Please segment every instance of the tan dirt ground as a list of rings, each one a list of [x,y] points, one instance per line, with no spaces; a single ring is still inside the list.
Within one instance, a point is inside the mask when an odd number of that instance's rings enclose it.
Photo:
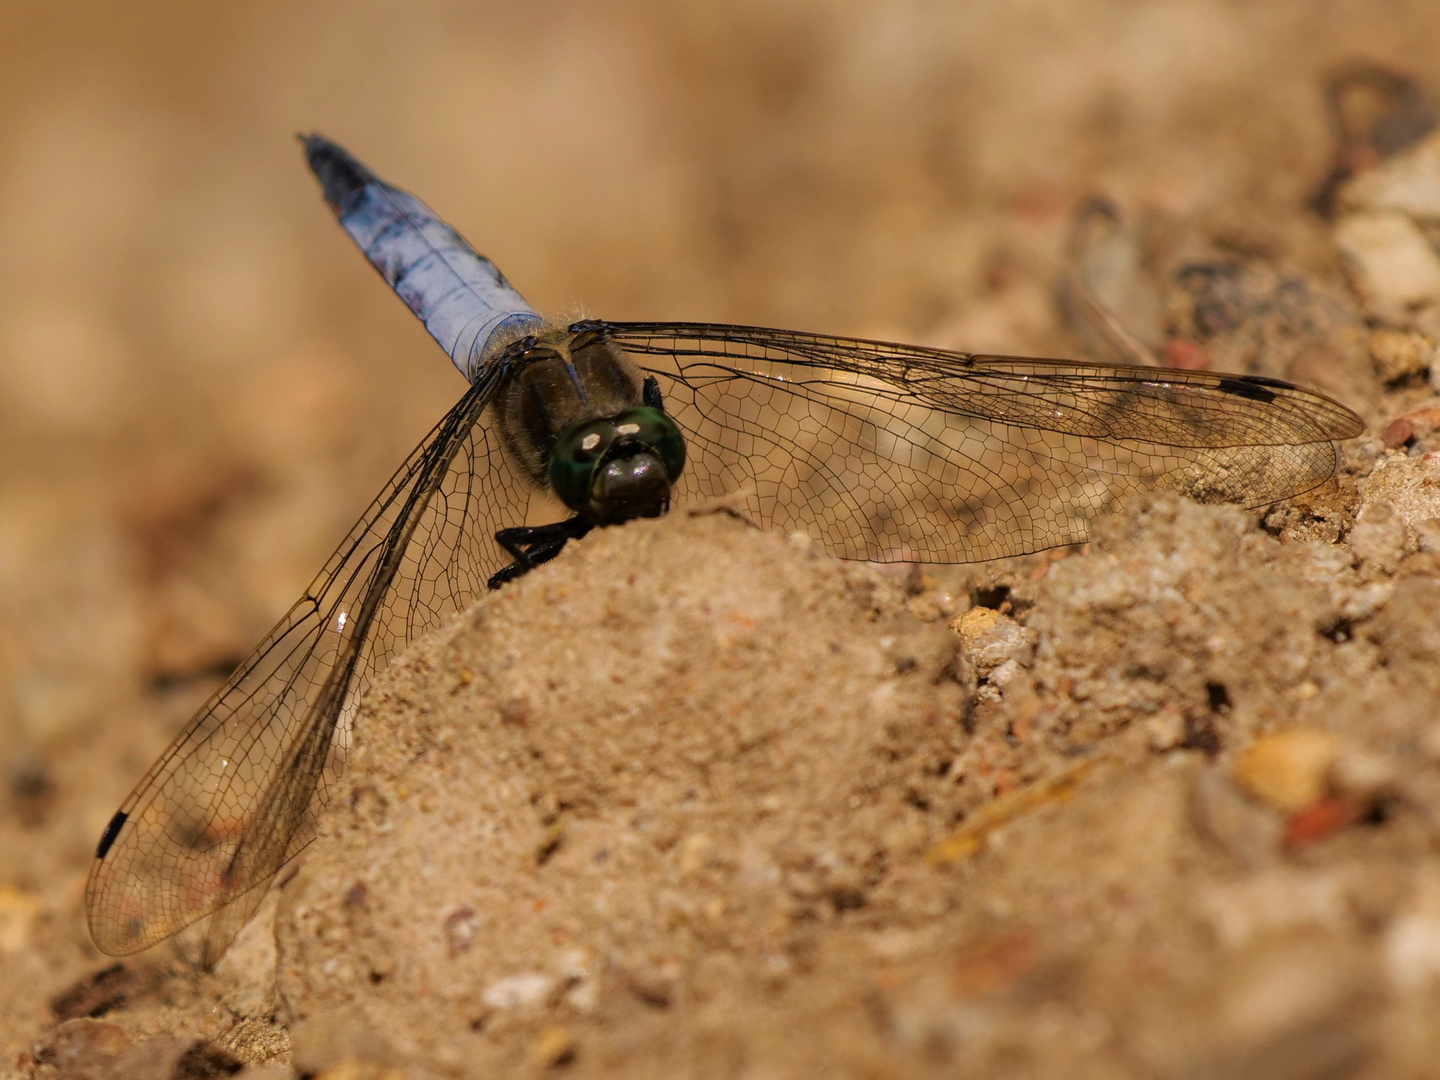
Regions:
[[[1420,1],[1033,0],[1012,5],[539,3],[535,5],[14,3],[0,8],[0,755],[0,1076],[382,1075],[1440,1077],[1440,403],[1440,169],[1434,142],[1376,164],[1426,126],[1424,94],[1391,102],[1373,139],[1341,147],[1358,180],[1312,209],[1338,153],[1322,93],[1331,72],[1359,60],[1424,81],[1440,48],[1440,11]],[[168,945],[109,968],[84,931],[83,880],[103,824],[158,751],[293,598],[398,460],[460,393],[459,378],[333,226],[289,136],[312,127],[333,136],[446,214],[545,312],[772,324],[959,348],[1117,360],[1116,342],[1079,318],[1071,268],[1163,360],[1298,379],[1338,395],[1367,419],[1336,483],[1285,506],[1248,511],[1153,497],[1099,524],[1091,546],[976,567],[881,571],[836,563],[803,539],[762,533],[718,507],[598,533],[407,654],[358,718],[354,763],[325,831],[213,975],[199,975]],[[1112,201],[1121,224],[1072,249],[1074,213],[1096,194]]]

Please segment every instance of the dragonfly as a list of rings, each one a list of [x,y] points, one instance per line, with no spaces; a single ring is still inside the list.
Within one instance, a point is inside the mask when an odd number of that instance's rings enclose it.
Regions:
[[[916,564],[982,561],[1083,542],[1094,519],[1134,492],[1164,487],[1203,501],[1266,505],[1317,487],[1337,472],[1338,442],[1363,432],[1359,416],[1320,393],[1266,377],[990,355],[720,323],[575,321],[563,324],[542,319],[496,267],[415,196],[385,182],[333,141],[301,135],[308,163],[340,225],[451,358],[469,388],[392,476],[299,599],[177,736],[105,826],[85,889],[89,929],[102,952],[122,956],[148,947],[204,919],[199,962],[211,968],[254,914],[277,874],[317,837],[319,819],[344,768],[349,731],[365,690],[396,653],[487,594],[553,558],[593,529],[664,514],[674,505],[728,495],[761,526],[806,533],[839,558]]]

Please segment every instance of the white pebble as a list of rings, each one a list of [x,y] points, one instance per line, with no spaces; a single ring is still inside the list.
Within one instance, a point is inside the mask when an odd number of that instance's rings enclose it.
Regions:
[[[1357,278],[1356,284],[1371,310],[1382,317],[1403,321],[1410,309],[1440,300],[1440,258],[1424,235],[1409,217],[1395,211],[1374,211],[1346,215],[1335,226],[1336,243],[1353,268]]]
[[[1382,949],[1385,969],[1394,986],[1401,991],[1421,990],[1432,984],[1440,983],[1440,918],[1432,915],[1410,914],[1396,919],[1386,933]]]
[[[482,999],[486,1004],[498,1009],[513,1009],[540,1003],[549,997],[556,984],[556,979],[539,971],[514,975],[494,982],[483,991]]]

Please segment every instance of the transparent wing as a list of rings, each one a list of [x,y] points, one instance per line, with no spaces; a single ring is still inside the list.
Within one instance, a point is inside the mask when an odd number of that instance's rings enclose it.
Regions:
[[[129,796],[107,829],[87,882],[86,902],[91,935],[102,950],[117,956],[146,948],[198,919],[212,914],[201,961],[212,965],[254,911],[275,873],[314,838],[317,818],[344,758],[350,718],[373,675],[404,645],[484,594],[487,577],[508,560],[492,539],[496,529],[526,520],[530,486],[510,469],[494,435],[478,422],[500,377],[494,370],[468,391],[394,475],[301,598],[194,718]]]
[[[690,450],[676,500],[747,490],[750,511],[763,525],[806,531],[840,557],[882,561],[967,562],[1025,553],[1087,539],[1090,521],[1128,494],[1156,487],[1180,491],[1199,499],[1261,505],[1311,489],[1334,474],[1338,458],[1333,441],[1358,435],[1364,424],[1352,411],[1317,393],[1267,378],[960,353],[751,327],[676,323],[605,323],[606,333],[660,382],[667,409],[684,429]]]

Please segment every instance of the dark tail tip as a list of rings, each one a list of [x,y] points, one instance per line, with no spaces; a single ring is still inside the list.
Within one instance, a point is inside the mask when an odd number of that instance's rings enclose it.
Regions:
[[[323,196],[332,209],[339,213],[348,199],[369,183],[377,181],[377,177],[365,166],[348,153],[344,148],[320,135],[311,133],[297,135],[304,146],[308,164],[321,184]]]

